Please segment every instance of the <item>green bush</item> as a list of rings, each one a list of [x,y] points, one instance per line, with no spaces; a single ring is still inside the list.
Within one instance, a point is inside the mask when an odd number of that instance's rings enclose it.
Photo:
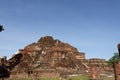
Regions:
[[[32,80],[32,78],[22,78],[16,79],[17,78],[11,80]]]
[[[76,77],[72,77],[69,79],[74,80],[88,80],[88,78],[84,76],[74,76]]]
[[[59,80],[59,78],[40,78],[40,80]]]

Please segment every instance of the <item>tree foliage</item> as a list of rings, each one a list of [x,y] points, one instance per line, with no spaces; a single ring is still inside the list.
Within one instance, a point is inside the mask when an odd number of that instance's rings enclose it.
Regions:
[[[119,54],[117,52],[115,53],[114,54],[108,61],[108,65],[112,66],[113,68],[113,63],[116,62],[120,61]]]
[[[2,25],[0,25],[0,31],[1,33],[4,29]]]

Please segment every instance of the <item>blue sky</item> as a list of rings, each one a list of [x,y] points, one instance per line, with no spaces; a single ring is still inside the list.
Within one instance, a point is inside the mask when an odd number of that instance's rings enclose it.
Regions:
[[[99,58],[108,59],[113,56],[113,53],[117,52],[117,44],[120,43],[120,0],[0,0],[0,24],[4,26],[5,30],[6,31],[0,32],[0,57],[5,56],[9,58],[20,49],[22,49],[29,44],[33,42],[37,42],[39,38],[48,35],[52,36],[56,39],[58,39],[66,43],[68,43],[75,47],[81,52],[85,52],[86,54],[86,58]]]

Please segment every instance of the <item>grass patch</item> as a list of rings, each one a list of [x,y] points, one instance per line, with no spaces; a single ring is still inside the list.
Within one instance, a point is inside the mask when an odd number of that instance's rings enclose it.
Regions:
[[[61,80],[58,78],[40,78],[40,80]]]
[[[88,78],[84,76],[75,76],[70,78],[72,80],[88,80]]]
[[[16,79],[11,79],[14,80],[34,80],[31,78],[14,78]]]
[[[75,76],[67,78],[67,80],[89,80],[87,76]],[[39,80],[60,80],[59,77],[55,77],[53,78],[39,78]],[[115,80],[114,77],[100,77],[100,80]],[[21,78],[17,79],[19,78],[14,79],[16,78],[12,79],[13,80],[34,80],[31,78]],[[6,79],[4,80],[8,80],[10,79]]]
[[[39,78],[39,80],[61,80],[58,78]],[[31,78],[20,78],[18,79],[11,79],[14,80],[34,80]],[[6,78],[5,80],[7,80]]]

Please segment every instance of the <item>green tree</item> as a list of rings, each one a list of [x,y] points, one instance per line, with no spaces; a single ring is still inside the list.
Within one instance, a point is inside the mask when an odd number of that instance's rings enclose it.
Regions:
[[[120,61],[119,54],[120,53],[115,52],[117,53],[113,53],[115,54],[108,60],[108,65],[112,66],[113,68],[113,63],[116,62]]]
[[[2,25],[0,25],[0,31],[1,33],[4,29]]]

